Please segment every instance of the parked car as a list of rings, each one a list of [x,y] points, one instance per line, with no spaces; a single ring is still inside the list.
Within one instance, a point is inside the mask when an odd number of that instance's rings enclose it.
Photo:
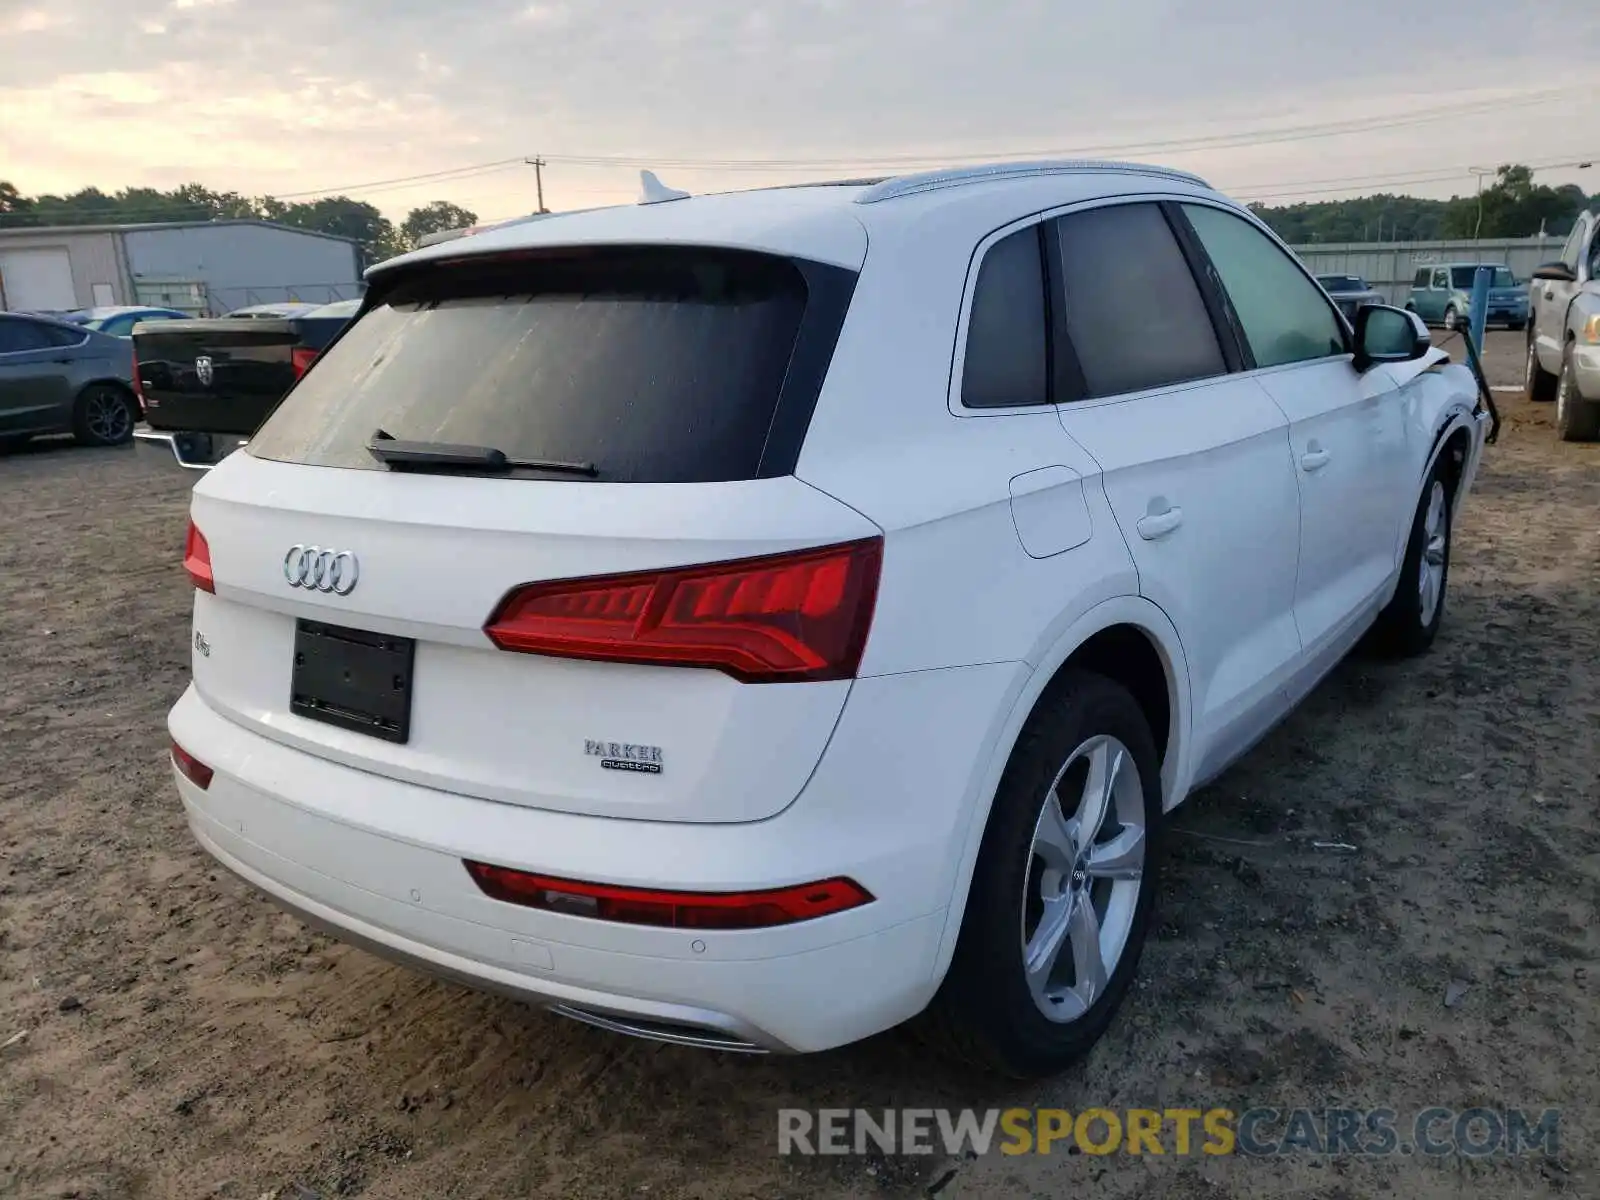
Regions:
[[[1385,304],[1385,296],[1370,288],[1366,281],[1359,276],[1344,274],[1317,275],[1317,281],[1327,292],[1347,318],[1353,323],[1358,309],[1366,304]]]
[[[1600,223],[1593,212],[1582,212],[1563,247],[1561,259],[1538,267],[1532,275],[1533,309],[1527,340],[1525,387],[1531,401],[1556,401],[1556,428],[1563,441],[1592,441],[1600,438],[1600,235]]]
[[[194,836],[217,860],[295,913],[373,950],[615,1031],[730,1051],[822,1051],[919,1016],[954,1050],[1007,1074],[1050,1073],[1089,1050],[1122,1002],[1153,919],[1164,815],[1246,752],[1366,634],[1399,655],[1426,651],[1442,622],[1455,516],[1478,469],[1487,422],[1474,375],[1433,347],[1415,315],[1372,304],[1349,327],[1303,265],[1253,214],[1187,173],[1121,164],[1031,164],[640,203],[476,234],[374,267],[366,307],[248,441],[195,486],[183,563],[194,585],[192,683],[169,715],[176,783]]]
[[[142,321],[154,321],[192,319],[192,314],[173,309],[144,306],[107,306],[84,310],[75,322],[102,333],[123,338],[131,337],[133,326]]]
[[[1502,325],[1514,331],[1521,331],[1528,322],[1529,300],[1527,288],[1519,283],[1509,268],[1500,264],[1456,263],[1418,268],[1405,308],[1415,312],[1427,322],[1452,331],[1470,321],[1472,291],[1479,266],[1489,266],[1493,272],[1488,297],[1487,326]]]
[[[233,317],[148,323],[137,326],[133,336],[137,369],[147,428],[135,434],[143,441],[162,441],[187,465],[207,465],[207,455],[230,450],[253,432],[271,409],[348,322],[361,305],[359,299],[306,308],[296,316],[284,318],[257,317],[246,321]],[[171,438],[176,432],[208,435],[178,444]]]
[[[239,319],[285,319],[304,315],[322,305],[304,302],[282,302],[253,305],[237,308],[224,314],[226,318]]]
[[[83,444],[105,446],[127,443],[140,414],[132,385],[132,353],[128,342],[64,321],[0,312],[0,449],[13,450],[36,436],[71,432]]]

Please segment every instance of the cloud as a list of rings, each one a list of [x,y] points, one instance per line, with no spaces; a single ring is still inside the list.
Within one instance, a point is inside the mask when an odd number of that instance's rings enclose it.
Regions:
[[[19,37],[61,27],[66,24],[66,18],[58,11],[42,8],[20,8],[10,12],[0,11],[0,37]]]
[[[703,190],[860,172],[862,160],[1131,147],[1236,186],[1394,179],[1457,167],[1461,179],[1415,184],[1422,193],[1467,189],[1466,166],[1484,160],[1546,162],[1585,156],[1583,75],[1547,71],[1549,46],[1600,43],[1600,11],[1574,0],[1508,6],[1501,0],[1457,0],[1447,21],[1434,9],[1352,0],[1325,11],[1258,0],[1214,0],[1203,6],[1148,0],[1093,7],[1024,0],[700,0],[689,5],[633,0],[581,5],[548,0],[341,0],[276,0],[269,10],[228,0],[177,0],[140,9],[71,0],[10,10],[0,1],[8,64],[0,79],[0,163],[24,191],[202,182],[227,191],[290,193],[544,154],[547,201],[558,208],[633,198],[637,167],[570,161],[576,157],[649,158],[670,184]],[[429,199],[449,198],[492,218],[532,209],[531,169],[499,168],[479,174],[364,194],[395,215]],[[1259,138],[1252,144],[1195,144],[1218,133],[1306,128],[1357,118],[1397,118],[1447,105],[1468,116],[1331,137]],[[1564,104],[1522,105],[1532,89],[1571,85]],[[773,160],[761,170],[707,164],[707,160]]]

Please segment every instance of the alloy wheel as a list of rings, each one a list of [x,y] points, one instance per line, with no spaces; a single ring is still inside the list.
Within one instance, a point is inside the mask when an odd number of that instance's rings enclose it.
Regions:
[[[102,388],[88,397],[85,415],[87,427],[96,439],[109,444],[118,442],[125,438],[131,427],[132,419],[126,403],[121,396]]]
[[[1086,740],[1069,755],[1049,790],[1036,823],[1024,885],[1021,937],[1024,971],[1035,1004],[1048,1019],[1062,1024],[1082,1018],[1106,989],[1128,943],[1143,882],[1147,836],[1143,786],[1133,755],[1119,739],[1103,735]]]
[[[1432,623],[1442,595],[1444,577],[1448,555],[1449,527],[1445,488],[1442,480],[1435,479],[1431,484],[1423,526],[1423,550],[1419,573],[1420,622],[1425,627]]]

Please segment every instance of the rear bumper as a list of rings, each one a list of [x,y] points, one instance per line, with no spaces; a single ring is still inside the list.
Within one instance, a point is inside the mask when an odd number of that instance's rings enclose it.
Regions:
[[[206,791],[175,775],[194,836],[220,863],[306,921],[387,958],[608,1027],[665,1040],[737,1050],[817,1051],[861,1039],[917,1014],[938,988],[940,947],[970,809],[966,798],[991,721],[965,719],[1001,706],[1018,673],[1003,665],[857,681],[867,697],[850,706],[810,784],[795,803],[773,819],[742,824],[688,825],[577,816],[470,798],[385,778],[320,759],[242,728],[214,712],[191,686],[168,718],[173,739],[216,771]],[[766,930],[698,931],[626,925],[505,904],[481,894],[461,863],[464,857],[585,881],[679,889],[742,890],[848,875],[873,893],[874,902],[844,913]],[[974,733],[929,746],[928,718],[937,712],[942,730],[966,724]]]
[[[1487,310],[1486,325],[1502,325],[1525,324],[1529,316],[1529,310],[1526,306],[1504,305],[1490,305]]]
[[[195,432],[173,432],[142,426],[135,429],[133,436],[136,441],[170,454],[181,468],[198,471],[207,471],[228,454],[246,443],[235,435],[217,435]]]

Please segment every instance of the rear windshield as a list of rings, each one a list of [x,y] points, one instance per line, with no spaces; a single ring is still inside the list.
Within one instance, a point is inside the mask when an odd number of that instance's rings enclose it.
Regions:
[[[1462,290],[1469,290],[1475,285],[1476,266],[1453,267],[1451,271],[1452,288]],[[1507,267],[1493,267],[1493,275],[1490,282],[1490,287],[1505,288],[1516,286],[1516,281],[1513,274]]]
[[[1365,282],[1358,277],[1343,275],[1333,275],[1331,276],[1319,276],[1319,281],[1325,289],[1331,292],[1336,291],[1362,291],[1366,290]]]
[[[395,439],[494,447],[513,459],[595,463],[600,481],[707,482],[757,478],[807,309],[806,278],[794,262],[766,255],[706,250],[628,249],[453,265],[399,284],[335,341],[248,444],[255,457],[330,467],[384,470],[366,447],[379,428]]]

